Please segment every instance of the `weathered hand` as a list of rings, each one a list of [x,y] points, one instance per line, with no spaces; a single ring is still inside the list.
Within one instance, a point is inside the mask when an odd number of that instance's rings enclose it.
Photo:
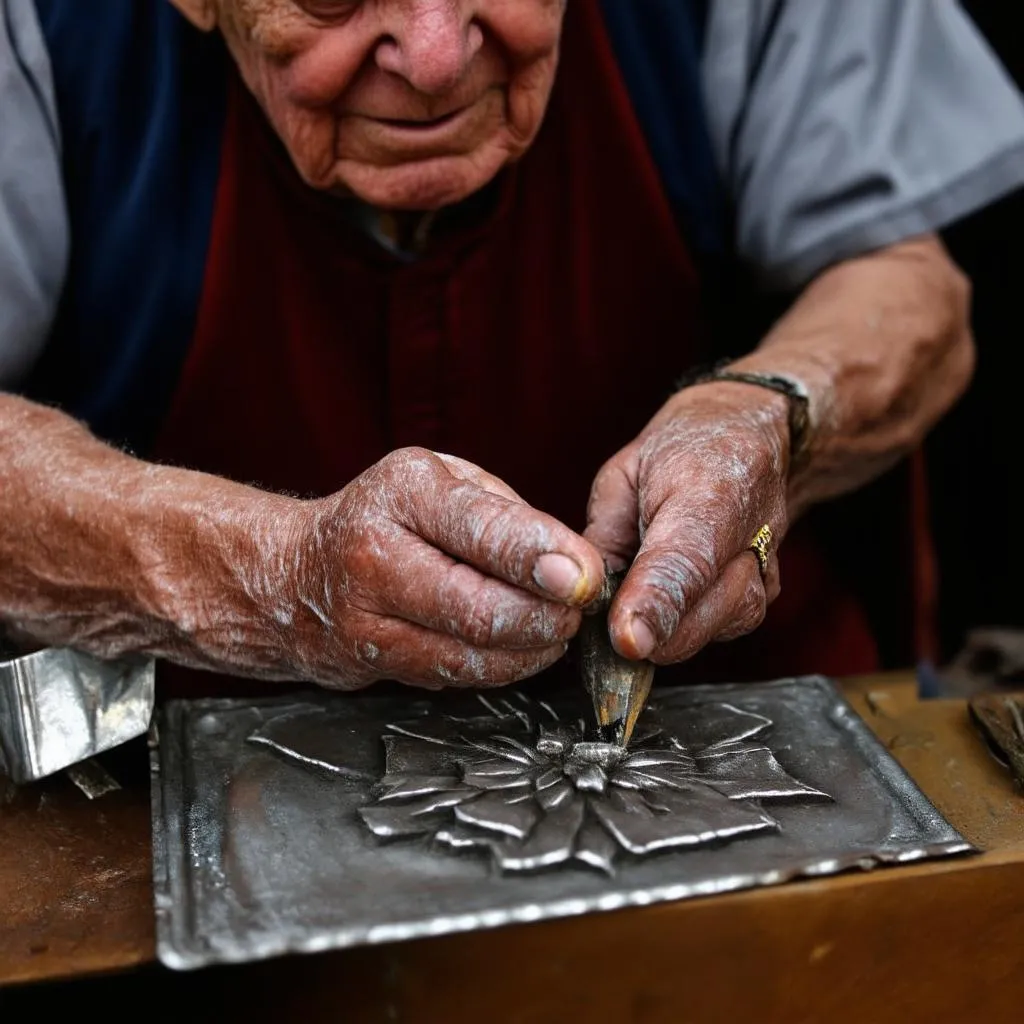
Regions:
[[[355,688],[385,677],[424,686],[503,684],[533,675],[559,659],[580,624],[579,606],[596,596],[603,582],[603,561],[594,546],[551,517],[530,507],[504,483],[465,461],[419,449],[392,452],[334,496],[305,504],[292,540],[296,590],[292,601],[303,614],[296,615],[295,652],[300,674],[330,687]]]
[[[613,569],[633,564],[611,607],[609,622],[613,644],[623,656],[669,663],[686,659],[713,640],[732,639],[757,628],[780,588],[777,549],[787,526],[786,481],[788,454],[787,399],[751,384],[709,383],[682,390],[667,404],[636,440],[614,456],[599,472],[592,489],[585,537],[594,543]],[[757,557],[748,547],[761,525],[769,524],[773,535],[767,577],[762,581]]]

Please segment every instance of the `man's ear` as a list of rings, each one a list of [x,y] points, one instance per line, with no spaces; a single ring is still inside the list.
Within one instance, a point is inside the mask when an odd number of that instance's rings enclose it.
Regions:
[[[169,0],[190,22],[203,31],[210,31],[216,26],[217,18],[214,0]]]

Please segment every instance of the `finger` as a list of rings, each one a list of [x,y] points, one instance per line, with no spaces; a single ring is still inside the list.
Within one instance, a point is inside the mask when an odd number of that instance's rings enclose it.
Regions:
[[[544,647],[570,640],[579,628],[581,611],[566,604],[534,596],[523,589],[483,574],[468,564],[460,563],[411,534],[406,533],[404,546],[400,540],[391,545],[397,549],[401,546],[402,556],[381,562],[371,590],[361,596],[358,581],[351,596],[359,606],[388,614],[456,637],[471,645],[482,648],[522,649]]]
[[[402,524],[436,547],[459,560],[469,563],[484,573],[499,578],[541,596],[558,599],[577,606],[595,599],[603,583],[604,569],[598,549],[556,519],[521,502],[489,491],[470,481],[454,476],[432,453],[422,453],[434,463],[407,469],[417,470],[411,498],[395,511]],[[438,465],[446,471],[436,472]]]
[[[597,475],[591,490],[587,512],[587,526],[583,534],[600,552],[609,568],[615,571],[625,568],[632,560],[640,545],[639,512],[635,482],[636,474],[637,450],[632,448],[621,452],[603,466]]]
[[[745,608],[741,606],[733,620],[726,623],[718,633],[712,637],[712,642],[726,642],[748,634],[760,625],[767,609],[777,598],[781,590],[778,558],[770,553],[767,572],[762,579],[763,600],[755,593]],[[736,561],[741,561],[749,557],[757,567],[757,572],[760,577],[760,564],[753,552],[738,555]],[[685,620],[680,628],[685,628]]]
[[[369,633],[373,642],[361,642],[354,654],[375,678],[396,680],[404,683],[435,688],[441,686],[487,687],[504,685],[530,677],[551,666],[564,655],[567,646],[562,643],[524,651],[490,650],[467,644],[452,636],[395,618],[378,617]]]
[[[618,652],[628,658],[645,658],[668,642],[675,634],[684,615],[697,604],[735,556],[746,547],[748,539],[736,526],[736,516],[716,510],[712,502],[697,502],[683,506],[680,501],[664,503],[653,517],[639,552],[619,590],[610,612],[609,625],[613,644]]]
[[[778,576],[777,563],[769,571],[769,577],[762,579],[758,562],[752,552],[743,552],[733,559],[692,610],[682,618],[674,634],[650,655],[650,660],[662,665],[688,659],[711,642],[738,638],[751,632],[763,622],[769,601],[768,587],[771,576],[775,578],[774,591],[778,592]]]
[[[745,517],[717,510],[713,502],[697,503],[696,508],[704,510],[700,518],[694,516],[690,507],[683,511],[679,502],[659,508],[649,527],[641,549],[613,603],[608,621],[612,642],[616,650],[627,657],[649,657],[651,652],[669,643],[679,629],[683,619],[713,587],[733,559],[742,554],[742,563],[757,565],[757,557],[749,551],[750,535],[741,522]],[[782,526],[772,526],[775,538],[781,538]],[[775,568],[775,578],[768,585],[777,589],[777,572]],[[775,560],[770,556],[769,568]]]

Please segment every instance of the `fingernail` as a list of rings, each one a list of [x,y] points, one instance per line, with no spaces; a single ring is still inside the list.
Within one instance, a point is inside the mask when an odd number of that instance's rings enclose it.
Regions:
[[[657,645],[657,640],[653,631],[646,621],[638,615],[634,615],[629,624],[628,631],[635,656],[642,659],[648,658],[654,651]]]
[[[545,553],[538,558],[534,568],[533,577],[536,584],[556,597],[565,600],[578,600],[585,591],[586,579],[578,564],[572,559],[560,553]]]

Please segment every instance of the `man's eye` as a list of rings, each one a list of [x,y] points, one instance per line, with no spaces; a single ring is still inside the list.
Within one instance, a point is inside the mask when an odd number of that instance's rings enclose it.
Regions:
[[[362,4],[364,0],[297,0],[300,7],[309,15],[319,20],[326,21],[336,21],[350,15]]]

